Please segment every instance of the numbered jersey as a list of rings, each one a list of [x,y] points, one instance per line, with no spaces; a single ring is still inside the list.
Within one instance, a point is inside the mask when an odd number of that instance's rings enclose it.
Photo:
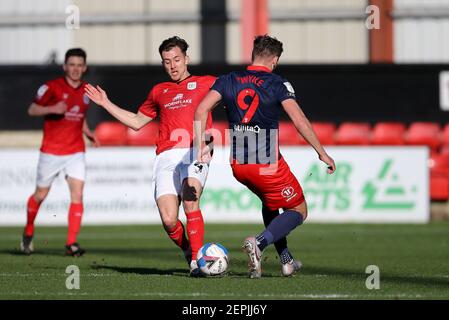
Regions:
[[[231,155],[233,159],[242,164],[253,163],[261,164],[274,163],[279,159],[278,136],[279,118],[282,100],[295,99],[295,91],[288,81],[273,73],[267,68],[260,66],[248,66],[246,71],[233,72],[219,77],[212,88],[221,94],[226,110],[231,132],[232,150]]]

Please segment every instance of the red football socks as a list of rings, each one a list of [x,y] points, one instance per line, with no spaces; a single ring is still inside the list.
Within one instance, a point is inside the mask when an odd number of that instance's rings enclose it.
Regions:
[[[202,215],[201,210],[197,210],[192,212],[186,213],[187,221],[187,230],[190,243],[192,251],[192,256],[195,261],[196,257],[198,251],[203,244],[204,238],[204,223]]]
[[[28,200],[27,205],[27,222],[25,227],[24,234],[27,236],[32,236],[34,233],[34,222],[38,212],[40,205],[40,203],[39,203],[35,200],[33,195],[31,195]]]
[[[75,242],[80,229],[83,212],[83,204],[81,203],[71,203],[70,205],[68,217],[68,228],[67,245],[73,244]]]
[[[178,220],[176,226],[173,228],[168,230],[166,229],[167,233],[171,240],[172,239],[175,244],[183,250],[187,250],[189,246],[189,242],[185,234],[184,226],[180,220]]]

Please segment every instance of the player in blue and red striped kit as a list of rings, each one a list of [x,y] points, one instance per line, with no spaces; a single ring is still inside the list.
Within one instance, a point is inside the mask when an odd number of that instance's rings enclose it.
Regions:
[[[286,236],[307,218],[307,207],[300,184],[281,155],[278,145],[278,137],[279,117],[281,109],[285,110],[299,132],[304,138],[317,152],[320,160],[327,164],[329,173],[333,173],[336,167],[333,159],[329,156],[321,145],[311,125],[296,101],[295,92],[292,86],[288,81],[273,73],[283,50],[281,41],[266,35],[256,37],[252,54],[252,64],[243,71],[233,72],[219,77],[198,107],[195,116],[197,137],[203,137],[208,113],[221,101],[225,104],[231,133],[231,165],[234,177],[252,191],[261,199],[263,206],[262,212],[266,229],[258,235],[245,239],[243,248],[249,256],[250,278],[261,278],[261,254],[268,245],[274,243],[281,260],[283,276],[290,276],[300,269],[302,263],[294,260],[287,247]],[[202,151],[206,146],[202,139],[197,139],[197,144]],[[197,161],[204,161],[199,151]],[[282,207],[283,214],[278,213]]]

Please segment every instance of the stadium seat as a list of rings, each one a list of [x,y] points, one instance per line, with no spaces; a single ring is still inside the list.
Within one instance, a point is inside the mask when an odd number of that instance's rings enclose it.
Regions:
[[[449,154],[431,153],[431,155],[429,159],[429,167],[431,174],[439,174],[446,175],[449,179]]]
[[[101,146],[119,146],[126,145],[127,135],[127,127],[119,122],[108,121],[100,123],[95,130],[95,134]]]
[[[404,136],[406,128],[405,124],[397,122],[380,122],[375,125],[372,132],[371,144],[376,145],[405,145]]]
[[[430,196],[432,201],[447,201],[449,198],[449,177],[442,175],[432,174],[430,177]]]
[[[449,154],[449,144],[447,145],[442,145],[439,151],[442,154]]]
[[[227,121],[214,121],[212,125],[212,130],[209,131],[211,132],[214,139],[214,144],[217,145],[228,145],[229,143],[229,131],[225,131],[229,129],[229,125]]]
[[[416,122],[411,124],[405,134],[405,141],[407,145],[423,145],[427,146],[432,150],[436,150],[440,146],[441,142],[441,135],[440,128],[439,124],[435,123],[427,122]]]
[[[314,122],[313,121],[312,126],[321,144],[326,145],[334,145],[335,141],[334,137],[336,130],[336,126],[334,123],[326,122]]]
[[[337,145],[366,145],[370,144],[370,125],[367,123],[356,123],[348,122],[346,123],[342,123],[337,130],[335,140]]]
[[[307,144],[306,142],[297,131],[297,130],[293,123],[285,121],[281,121],[279,124],[279,144],[282,145],[303,145]]]
[[[449,123],[444,126],[441,137],[442,148],[448,150],[449,150]]]
[[[434,151],[429,159],[430,179],[430,192],[431,200],[436,201],[445,201],[449,199],[449,153],[435,153]]]
[[[135,132],[132,128],[128,128],[127,135],[127,144],[131,146],[152,146],[156,145],[158,139],[159,133],[159,126],[158,122],[152,121],[146,125],[139,130]]]

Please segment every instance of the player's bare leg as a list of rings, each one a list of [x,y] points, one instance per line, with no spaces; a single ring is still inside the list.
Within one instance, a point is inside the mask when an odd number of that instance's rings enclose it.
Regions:
[[[32,243],[34,232],[34,222],[41,204],[47,196],[50,190],[50,187],[41,187],[37,186],[35,191],[29,198],[27,204],[27,222],[24,230],[20,247],[23,252],[28,255],[34,251],[33,242]]]
[[[202,187],[200,182],[197,178],[188,177],[183,181],[182,190],[182,203],[187,219],[187,231],[192,253],[191,274],[193,276],[201,275],[200,274],[198,267],[196,263],[196,258],[198,251],[203,244],[204,238],[204,222],[199,205],[199,201],[202,191]]]
[[[188,264],[190,265],[192,255],[189,243],[186,236],[184,226],[178,217],[179,215],[179,199],[177,195],[169,194],[160,196],[156,201],[163,226],[168,235],[179,248],[183,251]]]
[[[289,210],[294,211],[302,216],[303,221],[305,221],[307,217],[308,214],[307,205],[306,201],[304,200],[301,204],[293,208],[287,210]]]
[[[67,177],[67,181],[69,186],[71,202],[69,209],[68,216],[68,232],[66,244],[66,255],[77,256],[82,256],[85,252],[79,245],[77,242],[77,236],[79,232],[81,225],[82,217],[84,209],[83,206],[83,197],[84,181],[71,177]]]

